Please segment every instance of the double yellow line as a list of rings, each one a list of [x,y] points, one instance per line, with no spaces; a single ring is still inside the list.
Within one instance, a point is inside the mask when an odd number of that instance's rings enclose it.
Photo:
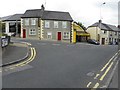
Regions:
[[[103,80],[107,74],[110,70],[114,63],[113,59],[114,60],[117,58],[118,52],[104,65],[104,67],[99,71],[103,72],[106,68],[106,70],[102,76],[101,76],[99,80],[102,81],[103,81]],[[93,88],[90,90],[94,90],[98,88],[100,84],[97,82]],[[87,86],[88,89],[92,83],[93,82],[89,82]],[[93,78],[96,79],[99,75],[100,77],[100,74],[96,74],[96,77]]]
[[[31,47],[30,49],[31,53],[30,57],[26,60],[17,64],[7,67],[10,69],[14,69],[15,67],[24,66],[31,62],[35,59],[36,55],[36,51],[35,48]]]

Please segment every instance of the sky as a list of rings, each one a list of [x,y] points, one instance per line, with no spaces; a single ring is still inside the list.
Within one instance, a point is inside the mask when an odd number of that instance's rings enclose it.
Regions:
[[[41,9],[41,5],[44,4],[46,10],[56,11],[60,11],[69,12],[73,19],[75,21],[83,23],[86,27],[91,25],[99,20],[100,20],[100,16],[101,16],[102,18],[102,22],[105,23],[115,25],[117,26],[118,24],[118,3],[120,0],[1,0],[0,3],[0,17],[11,15],[18,13],[23,13],[28,9]],[[101,4],[105,2],[107,3],[104,5]],[[101,15],[100,14],[100,10],[101,11]],[[101,7],[101,10],[100,9]]]

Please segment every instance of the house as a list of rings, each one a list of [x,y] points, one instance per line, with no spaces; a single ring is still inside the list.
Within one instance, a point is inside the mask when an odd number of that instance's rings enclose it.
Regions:
[[[9,35],[9,34],[14,33],[18,35],[20,35],[21,31],[21,16],[24,14],[13,14],[15,15],[5,16],[7,17],[2,17],[1,19],[2,23],[6,26],[3,28],[3,32]]]
[[[83,28],[78,25],[77,23],[73,22],[73,35],[72,33],[73,37],[73,41],[72,39],[73,43],[80,42],[88,42],[86,41],[90,38],[90,34],[86,32]]]
[[[24,38],[34,39],[45,40],[62,41],[72,42],[72,37],[71,33],[72,27],[72,22],[73,20],[69,13],[67,12],[51,11],[45,10],[44,6],[42,4],[41,9],[37,9],[29,10],[26,11],[21,18],[21,37]]]
[[[118,42],[118,32],[119,30],[116,26],[103,23],[102,23],[101,19],[100,21],[95,23],[87,28],[87,32],[91,34],[90,35],[91,37],[89,38],[94,39],[97,41],[102,45],[104,45],[108,44],[106,45],[111,44],[117,44]]]

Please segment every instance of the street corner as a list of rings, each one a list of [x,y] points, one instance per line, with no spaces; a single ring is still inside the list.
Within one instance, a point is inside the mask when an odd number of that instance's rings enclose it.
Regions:
[[[27,46],[29,45],[27,44],[22,42],[20,43],[16,43],[10,44],[10,45],[7,49],[3,56],[3,63],[2,61],[3,65],[2,64],[3,71],[1,72],[6,72],[11,73],[11,71],[16,72],[16,71],[25,69],[27,67],[27,63],[28,64],[33,61],[36,55],[36,51],[34,47]],[[12,59],[9,59],[10,58]]]
[[[27,61],[27,59],[29,59],[32,55],[33,57],[33,52],[35,52],[35,49],[34,49],[27,44],[22,42],[14,42],[10,43],[8,47],[7,46],[2,54],[2,67],[10,66],[18,64],[16,65],[20,64],[19,63]]]

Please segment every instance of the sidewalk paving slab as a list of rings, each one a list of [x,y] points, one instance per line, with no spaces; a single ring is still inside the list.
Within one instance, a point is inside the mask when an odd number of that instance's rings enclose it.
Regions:
[[[2,65],[3,65],[13,62],[17,61],[23,58],[27,55],[28,51],[27,47],[24,45],[17,43],[12,43],[14,44],[10,44],[7,48],[6,46],[5,50],[3,50],[2,57]]]

